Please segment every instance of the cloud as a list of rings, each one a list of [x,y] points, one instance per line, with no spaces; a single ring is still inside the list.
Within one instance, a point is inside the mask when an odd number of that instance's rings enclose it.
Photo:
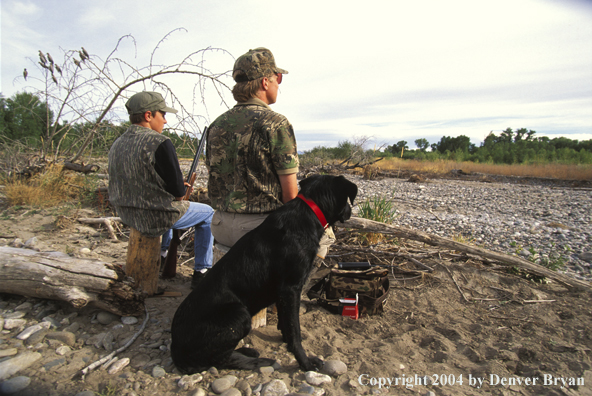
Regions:
[[[466,0],[404,2],[400,1],[310,1],[273,3],[241,0],[192,2],[172,0],[165,5],[152,0],[142,2],[101,0],[47,0],[42,1],[2,0],[2,80],[5,97],[24,87],[11,81],[20,74],[28,58],[35,60],[38,49],[58,53],[57,48],[76,49],[83,45],[92,53],[105,58],[122,35],[133,34],[136,43],[126,42],[117,53],[139,66],[147,66],[153,49],[166,34],[176,28],[185,27],[186,31],[174,32],[158,49],[154,61],[160,64],[174,64],[193,51],[211,46],[226,49],[229,53],[206,57],[205,67],[221,72],[231,69],[235,57],[256,46],[266,46],[273,51],[279,66],[290,71],[281,86],[279,100],[272,108],[288,117],[295,127],[300,148],[329,144],[365,135],[393,144],[399,140],[411,142],[420,137],[437,140],[443,136],[468,135],[476,144],[491,130],[526,127],[541,133],[563,133],[569,136],[592,134],[592,52],[588,49],[592,36],[592,2],[581,0],[500,0],[493,2]],[[193,98],[194,81],[181,76],[170,80],[171,87],[181,98]],[[207,112],[199,102],[194,109],[196,117],[203,115],[210,121],[227,108],[214,94]],[[255,23],[262,18],[275,18],[273,23]],[[229,105],[234,103],[229,92],[224,92]]]
[[[8,8],[13,17],[17,17],[24,16],[29,17],[40,16],[42,11],[40,7],[33,3],[29,1],[16,1],[8,5]]]
[[[111,7],[93,6],[92,8],[82,9],[82,13],[76,18],[76,22],[79,26],[89,30],[104,29],[111,24],[118,23],[122,23],[121,15],[117,15],[117,11]],[[127,16],[124,20],[133,19],[131,16]]]

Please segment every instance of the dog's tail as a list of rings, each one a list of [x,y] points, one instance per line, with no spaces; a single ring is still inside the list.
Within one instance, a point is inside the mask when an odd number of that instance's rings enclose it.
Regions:
[[[232,352],[232,353],[226,363],[224,364],[225,368],[233,369],[248,370],[255,370],[261,367],[272,366],[277,362],[273,359],[263,358],[259,358],[259,353],[255,349],[245,348],[241,348]]]

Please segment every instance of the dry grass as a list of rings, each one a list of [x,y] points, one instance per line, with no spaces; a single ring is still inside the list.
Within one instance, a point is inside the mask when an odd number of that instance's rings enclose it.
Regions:
[[[27,205],[44,208],[56,206],[65,202],[84,199],[89,190],[89,184],[85,176],[64,171],[62,166],[52,165],[44,173],[38,174],[27,180],[19,179],[6,179],[2,181],[5,186],[4,191],[9,205]]]
[[[442,160],[433,162],[427,161],[403,160],[396,158],[392,158],[381,161],[379,166],[383,170],[396,171],[401,170],[444,174],[449,172],[454,169],[460,169],[465,172],[470,173],[480,173],[494,175],[531,177],[550,178],[565,180],[592,180],[592,165],[584,165],[551,164],[533,165],[516,165],[494,164],[484,164],[469,162],[458,162],[446,160]]]

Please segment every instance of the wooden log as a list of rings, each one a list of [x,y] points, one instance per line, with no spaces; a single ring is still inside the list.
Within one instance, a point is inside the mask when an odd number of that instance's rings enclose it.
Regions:
[[[83,174],[93,173],[97,172],[100,168],[100,166],[95,164],[86,164],[88,165],[74,163],[67,161],[64,164],[64,168],[78,172],[85,173]]]
[[[118,217],[108,217],[104,218],[79,218],[78,221],[82,223],[91,224],[101,224],[105,225],[109,233],[111,239],[118,240],[118,239],[113,228],[113,222],[121,222],[121,219]]]
[[[400,238],[413,240],[425,243],[429,245],[442,247],[467,253],[497,261],[507,266],[515,266],[528,272],[533,274],[551,279],[569,288],[581,290],[590,290],[591,286],[589,282],[582,281],[568,276],[521,258],[485,249],[455,241],[447,238],[440,237],[415,230],[356,217],[352,217],[343,224],[337,223],[337,227],[352,228],[367,232],[372,232],[395,235]]]
[[[158,284],[158,278],[160,267],[160,249],[161,241],[160,237],[151,237],[141,234],[138,230],[131,228],[128,246],[125,270],[126,274],[135,279],[135,286],[150,296],[156,293]]]
[[[118,266],[96,260],[74,258],[59,252],[39,252],[29,249],[5,247],[0,247],[0,292],[33,297],[66,301],[76,308],[81,308],[89,304],[96,306],[119,315],[130,315],[142,313],[144,296],[133,288],[133,280],[126,276],[122,268]]]
[[[264,308],[252,317],[251,321],[252,321],[251,326],[252,330],[260,327],[265,327],[267,324],[267,308]]]
[[[267,309],[265,308],[260,311],[252,317],[251,324],[251,328],[253,329],[261,327],[265,327],[267,324]],[[216,243],[213,249],[213,255],[214,257],[213,262],[214,264],[224,256],[230,249],[228,246],[223,245]]]

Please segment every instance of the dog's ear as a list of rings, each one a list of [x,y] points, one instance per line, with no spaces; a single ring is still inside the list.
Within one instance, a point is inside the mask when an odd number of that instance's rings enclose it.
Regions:
[[[336,180],[339,184],[341,189],[346,196],[350,199],[350,202],[353,206],[354,199],[355,199],[357,195],[358,189],[357,185],[353,183],[348,180],[343,176],[340,176],[336,178]]]
[[[314,175],[307,177],[299,182],[301,189],[304,188],[313,182],[318,178],[318,175]]]

